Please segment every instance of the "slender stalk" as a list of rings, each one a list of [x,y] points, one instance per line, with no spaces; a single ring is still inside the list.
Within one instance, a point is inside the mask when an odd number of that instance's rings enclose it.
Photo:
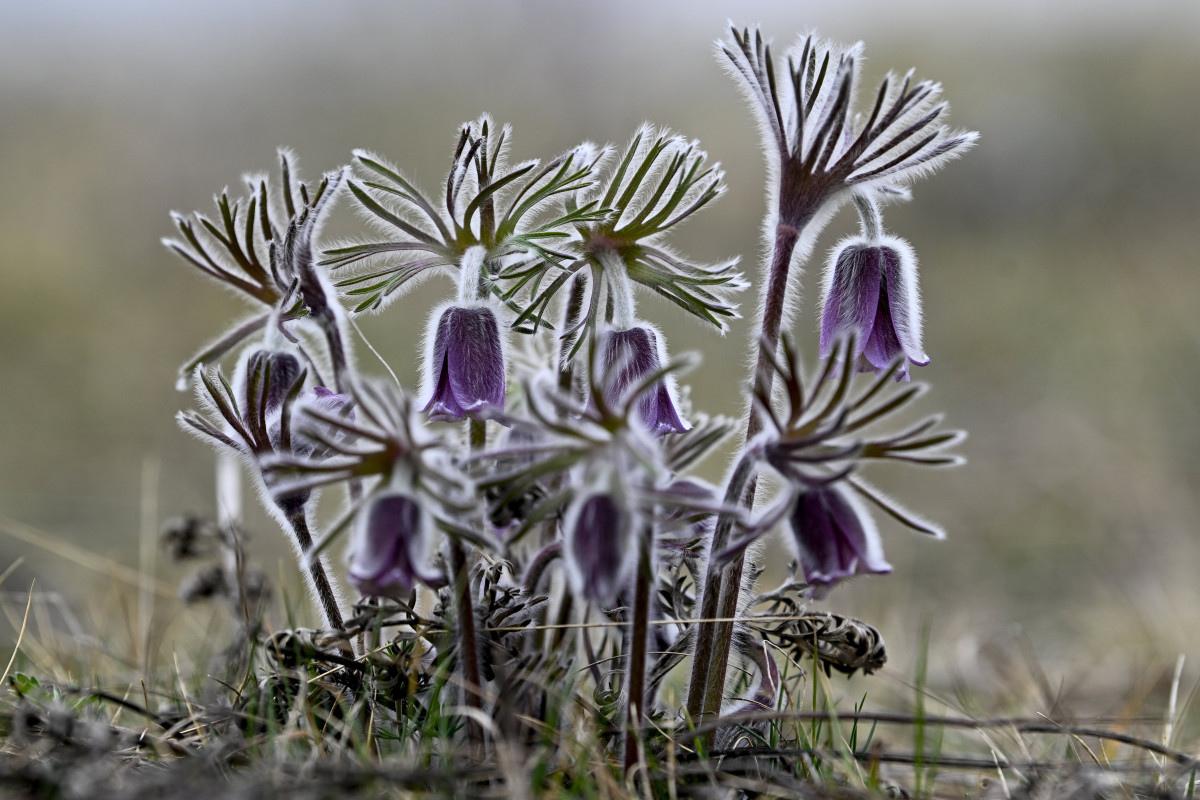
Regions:
[[[702,724],[705,710],[703,688],[707,685],[713,662],[714,625],[709,623],[697,623],[697,641],[694,649],[687,707],[690,718],[697,724]],[[720,515],[715,526],[708,567],[701,596],[701,604],[696,616],[700,619],[717,619],[720,596],[721,569],[713,563],[712,554],[719,552],[716,541],[727,542],[733,519],[730,515]],[[738,504],[753,473],[753,465],[750,459],[743,455],[730,477],[724,503],[729,506]]]
[[[611,311],[608,319],[617,330],[627,330],[633,327],[635,319],[635,302],[631,282],[628,276],[628,268],[625,261],[615,250],[605,248],[600,250],[598,258],[603,269],[603,273],[607,288],[607,303]]]
[[[335,630],[344,629],[344,622],[336,596],[320,558],[313,558],[309,567],[316,602],[323,612],[326,627]],[[297,504],[293,507],[281,505],[301,553],[307,552],[312,548],[313,540],[309,529],[303,504]]]
[[[483,710],[483,685],[481,680],[476,619],[470,583],[471,564],[461,541],[451,536],[449,547],[450,565],[454,581],[455,602],[458,619],[463,686],[464,704],[473,708]],[[486,421],[471,419],[468,423],[469,446],[472,451],[482,450],[486,442]],[[484,732],[477,722],[469,721],[468,734],[473,744],[482,744]]]
[[[774,379],[770,365],[777,349],[784,312],[786,308],[791,260],[802,231],[813,218],[818,206],[814,204],[787,215],[788,222],[780,221],[776,228],[767,289],[764,295],[758,358],[752,380],[763,382],[769,391]],[[697,642],[694,652],[692,682],[689,687],[688,708],[693,720],[700,723],[720,713],[733,631],[733,622],[715,623],[698,623]],[[701,601],[701,619],[730,618],[736,616],[745,556],[740,554],[719,572],[710,559]],[[733,474],[726,492],[726,501],[750,510],[753,506],[757,483],[756,476],[750,468],[743,474],[740,466]],[[726,548],[733,523],[731,515],[720,515],[709,553],[721,552]],[[751,404],[748,412],[746,440],[750,440],[761,431],[763,424],[756,406]]]
[[[454,578],[455,601],[458,618],[460,653],[463,676],[463,699],[466,706],[483,710],[482,685],[479,666],[477,634],[470,584],[470,567],[465,549],[460,541],[450,538],[450,565]],[[482,742],[483,730],[476,722],[470,721],[467,725],[472,742],[478,744]]]
[[[653,533],[651,528],[646,528],[639,538],[638,570],[635,578],[634,603],[627,663],[627,708],[625,718],[624,768],[627,774],[638,764],[638,743],[645,717],[647,657],[650,601],[654,580],[652,557]]]
[[[579,322],[583,309],[584,298],[587,290],[587,280],[581,271],[572,280],[564,314],[563,333],[561,341],[558,366],[559,372],[559,388],[564,391],[571,391],[573,382],[573,370],[572,363],[569,357],[579,333],[568,335],[567,332],[572,331]]]
[[[853,197],[853,201],[859,216],[863,235],[870,243],[877,243],[883,234],[883,222],[877,201],[872,196],[856,193]]]

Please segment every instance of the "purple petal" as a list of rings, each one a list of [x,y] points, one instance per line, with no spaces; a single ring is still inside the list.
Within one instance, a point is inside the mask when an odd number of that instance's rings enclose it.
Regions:
[[[422,410],[433,421],[456,421],[462,419],[466,414],[465,410],[459,405],[450,388],[449,371],[448,366],[442,361],[437,384],[432,397],[429,402]]]
[[[486,405],[502,406],[505,398],[505,373],[502,348],[497,321],[493,313],[487,308],[450,308],[443,318],[450,317],[452,322],[449,327],[445,362],[448,370],[451,391],[461,407],[468,412]]]
[[[657,341],[652,332],[645,328],[636,327],[628,330],[610,330],[604,334],[601,351],[601,372],[605,382],[604,398],[609,405],[616,406],[624,402],[629,388],[643,376],[661,368],[657,348]],[[639,399],[639,414],[644,419],[654,417],[653,398],[644,396]]]
[[[656,395],[656,413],[653,426],[649,426],[656,435],[663,435],[669,433],[684,433],[691,428],[680,418],[665,382],[660,380],[657,391],[652,393]]]
[[[624,586],[631,561],[628,553],[632,522],[627,512],[609,494],[597,493],[584,498],[573,508],[568,523],[565,552],[577,589],[586,599],[601,603],[611,602]]]
[[[858,573],[888,573],[892,568],[884,559],[876,530],[868,515],[835,486],[805,491],[798,496],[791,518],[791,526],[807,583],[826,587]]]
[[[912,363],[921,366],[927,365],[930,360],[921,346],[920,335],[921,314],[917,289],[915,255],[903,240],[894,240],[890,245],[882,248],[884,255],[884,273],[887,286],[890,315],[895,335],[903,351]]]
[[[625,330],[610,330],[604,334],[601,346],[600,369],[605,384],[604,393],[605,401],[611,406],[616,407],[627,401],[629,390],[647,376],[661,369],[662,363],[658,339],[655,331],[648,327],[640,326]],[[638,398],[636,408],[637,417],[644,427],[658,435],[683,432],[689,429],[678,413],[668,385],[668,379],[664,378],[648,389]]]
[[[864,345],[875,322],[881,288],[882,266],[878,249],[856,242],[842,248],[837,256],[823,311],[819,353],[822,358],[829,357],[836,340],[849,333],[855,334],[857,340],[855,357],[862,353]]]
[[[357,522],[348,573],[349,580],[364,594],[391,596],[407,596],[418,579],[436,587],[441,578],[427,563],[427,529],[420,506],[412,497],[399,493],[378,496],[363,510]]]
[[[423,410],[434,420],[458,420],[486,406],[503,406],[505,395],[505,372],[502,343],[495,315],[487,308],[449,307],[440,316],[434,339],[434,349],[428,368],[438,378],[432,396]]]
[[[891,306],[889,302],[888,281],[884,278],[878,298],[878,307],[873,326],[866,338],[862,354],[874,369],[886,368],[891,362],[904,353],[901,343],[897,337],[891,313]],[[906,376],[907,369],[905,365],[904,371]]]
[[[311,390],[310,401],[313,407],[332,415],[341,415],[353,404],[349,394],[337,393],[323,386],[316,386]],[[349,419],[355,419],[352,408],[347,415]]]

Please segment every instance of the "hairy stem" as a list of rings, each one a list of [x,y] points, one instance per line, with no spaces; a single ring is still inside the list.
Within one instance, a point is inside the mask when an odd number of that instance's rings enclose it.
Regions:
[[[771,364],[777,349],[787,298],[791,260],[802,231],[815,214],[816,205],[810,210],[788,215],[789,222],[780,221],[776,230],[770,265],[769,281],[764,297],[758,356],[752,380],[766,386],[768,398],[773,379]],[[723,693],[733,632],[733,622],[699,623],[693,666],[693,681],[689,687],[688,708],[693,720],[700,723],[719,714]],[[718,573],[714,567],[711,557],[700,606],[702,619],[729,619],[736,615],[745,557],[741,553]],[[748,509],[753,508],[757,480],[751,468],[741,475],[740,465],[732,476],[726,492],[726,501]],[[722,552],[727,546],[733,523],[731,515],[720,515],[709,554]],[[761,431],[763,424],[756,406],[751,403],[747,417],[746,442]]]
[[[344,629],[344,623],[336,595],[325,571],[322,561],[319,557],[312,559],[309,570],[312,581],[312,588],[316,595],[314,599],[323,612],[326,627],[335,630]],[[294,535],[300,552],[306,554],[312,547],[313,541],[308,525],[303,504],[296,504],[296,507],[281,506]]]
[[[653,536],[652,529],[647,528],[639,538],[638,568],[635,580],[634,603],[627,666],[627,708],[625,718],[624,765],[627,775],[638,762],[638,744],[645,715],[647,655],[650,603],[654,580],[652,560]]]
[[[714,664],[714,645],[715,623],[696,623],[697,637],[694,649],[687,707],[689,716],[697,724],[701,724],[705,715],[706,690]],[[704,621],[718,618],[722,572],[714,557],[729,539],[734,519],[731,514],[721,514],[715,526],[699,609],[696,616]],[[753,460],[744,454],[730,477],[724,502],[728,506],[733,507],[739,504],[754,473]],[[723,689],[723,678],[717,690]],[[718,541],[723,545],[719,550]]]
[[[464,705],[482,710],[483,703],[479,664],[477,634],[470,582],[470,567],[465,549],[460,541],[450,538],[450,565],[454,578],[455,601],[458,618],[460,653],[462,672]],[[472,720],[468,725],[469,734],[473,743],[482,743],[483,729]]]
[[[483,694],[480,670],[475,612],[470,583],[471,564],[461,541],[452,537],[450,541],[450,564],[454,581],[455,602],[458,619],[464,702],[466,706],[483,710]],[[483,448],[486,442],[486,421],[471,419],[468,423],[469,444],[472,451],[477,451]],[[473,720],[468,725],[468,734],[473,744],[482,744],[484,730]]]

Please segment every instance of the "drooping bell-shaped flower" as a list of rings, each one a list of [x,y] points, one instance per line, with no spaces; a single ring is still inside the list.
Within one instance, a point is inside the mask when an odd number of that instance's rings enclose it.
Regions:
[[[897,380],[909,380],[909,363],[922,366],[930,362],[921,345],[921,309],[918,291],[916,258],[910,246],[896,237],[881,237],[874,242],[859,238],[851,240],[839,248],[827,269],[819,355],[828,357],[838,339],[853,333],[856,343],[853,358],[860,361],[862,371],[886,369],[898,356],[906,359],[897,374]]]
[[[827,486],[802,490],[797,496],[790,515],[790,526],[806,582],[814,588],[814,596],[822,598],[836,582],[860,573],[882,574],[891,572],[892,568],[884,558],[881,542],[873,521],[858,501],[836,483]]]
[[[636,550],[633,529],[635,523],[634,515],[610,492],[595,491],[578,496],[568,509],[564,525],[564,557],[572,585],[583,598],[601,604],[611,603],[630,581],[636,560]]]
[[[601,337],[599,353],[599,377],[604,381],[603,392],[605,400],[610,406],[615,407],[628,400],[628,394],[644,379],[661,369],[666,357],[661,336],[649,325],[640,323],[630,329],[605,331]],[[672,377],[667,375],[643,392],[636,402],[634,418],[655,435],[686,432],[690,428],[679,416]]]
[[[430,565],[432,529],[429,517],[415,497],[402,491],[386,491],[373,498],[359,514],[353,532],[348,568],[348,579],[362,594],[406,598],[418,580],[434,587],[444,584],[443,576]]]
[[[496,317],[491,309],[484,306],[450,306],[442,312],[434,330],[426,374],[427,383],[432,386],[432,395],[423,410],[434,421],[454,421],[473,415],[487,407],[503,408],[505,396],[505,373],[503,345]]]

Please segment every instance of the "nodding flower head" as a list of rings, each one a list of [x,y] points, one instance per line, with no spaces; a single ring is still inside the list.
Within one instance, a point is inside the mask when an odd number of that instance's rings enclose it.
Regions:
[[[634,515],[614,493],[593,491],[578,496],[568,510],[564,525],[565,539],[564,554],[568,572],[575,590],[586,599],[601,604],[611,603],[631,579],[635,558]]]
[[[422,410],[434,421],[453,421],[475,416],[479,411],[489,407],[503,408],[506,379],[503,348],[497,321],[492,309],[482,306],[468,307],[452,306],[443,310],[433,333],[433,343],[426,373],[427,380],[432,386],[432,396]]]
[[[806,582],[813,587],[813,596],[822,598],[836,582],[860,573],[889,574],[893,569],[884,559],[881,543],[873,521],[862,506],[838,484],[832,484],[800,491],[796,497],[790,516],[790,526]]]
[[[930,362],[921,345],[921,310],[917,284],[916,257],[907,243],[895,237],[882,237],[876,242],[860,239],[851,240],[839,248],[827,269],[819,355],[828,357],[837,339],[852,334],[857,342],[851,358],[860,359],[860,371],[876,371],[888,368],[896,358],[903,356],[906,360],[896,375],[898,380],[909,380],[908,363],[923,366]]]
[[[610,407],[616,407],[629,400],[629,393],[641,381],[661,369],[666,357],[661,338],[653,328],[643,323],[624,330],[608,330],[602,336],[600,345],[599,374],[603,383],[603,397]],[[634,418],[647,429],[657,435],[686,432],[690,428],[682,419],[677,409],[672,378],[668,375],[656,381],[637,398]]]
[[[443,576],[430,565],[431,520],[413,495],[400,491],[386,491],[372,499],[359,514],[353,532],[348,569],[349,580],[362,594],[407,598],[418,580],[436,588],[444,583]]]

